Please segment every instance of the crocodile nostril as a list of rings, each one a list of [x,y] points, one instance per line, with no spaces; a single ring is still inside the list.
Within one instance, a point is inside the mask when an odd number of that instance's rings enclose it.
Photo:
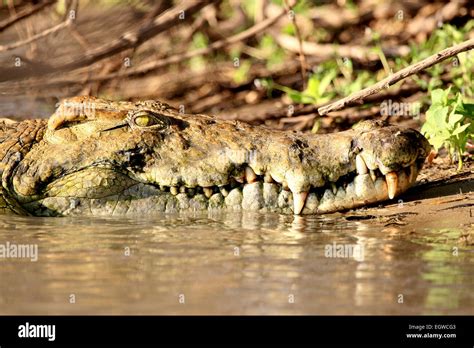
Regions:
[[[427,153],[424,148],[419,148],[418,151],[418,156],[416,157],[420,158],[424,158],[427,157]]]

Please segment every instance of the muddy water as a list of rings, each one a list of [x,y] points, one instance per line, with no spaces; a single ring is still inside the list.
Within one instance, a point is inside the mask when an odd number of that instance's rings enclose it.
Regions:
[[[460,242],[463,231],[455,221],[440,228],[417,223],[400,224],[396,220],[382,224],[373,221],[339,215],[328,217],[302,217],[250,214],[227,214],[211,216],[165,216],[143,219],[101,219],[0,217],[0,245],[9,246],[11,255],[0,259],[0,314],[291,314],[474,314],[474,247]],[[12,257],[12,246],[38,245],[38,259]]]

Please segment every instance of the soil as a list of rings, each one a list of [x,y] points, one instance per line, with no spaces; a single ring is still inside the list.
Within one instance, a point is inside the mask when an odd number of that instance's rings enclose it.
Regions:
[[[456,172],[456,165],[448,163],[445,159],[437,159],[432,164],[427,164],[421,172],[415,185],[403,195],[380,205],[348,212],[344,217],[348,220],[358,220],[371,221],[376,224],[386,227],[385,231],[396,230],[403,230],[407,233],[411,233],[409,226],[422,226],[429,229],[458,228],[463,231],[458,242],[465,245],[474,245],[474,165],[472,161],[464,164],[462,170]]]

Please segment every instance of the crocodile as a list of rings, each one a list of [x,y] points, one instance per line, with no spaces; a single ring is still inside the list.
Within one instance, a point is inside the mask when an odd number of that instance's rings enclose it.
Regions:
[[[76,97],[63,100],[49,119],[33,119],[21,121],[0,120],[1,189],[0,212],[39,216],[64,216],[68,215],[111,216],[146,215],[161,212],[170,213],[221,210],[267,212],[286,214],[319,214],[347,210],[392,199],[413,185],[431,147],[427,141],[418,131],[374,120],[360,122],[351,129],[331,134],[318,134],[276,130],[232,120],[222,120],[201,114],[187,114],[164,103],[153,100],[134,102],[110,101],[92,97]]]

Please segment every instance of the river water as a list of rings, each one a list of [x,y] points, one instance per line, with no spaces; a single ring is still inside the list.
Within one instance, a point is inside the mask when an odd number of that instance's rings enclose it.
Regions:
[[[0,260],[0,314],[472,314],[474,306],[474,247],[456,244],[460,231],[454,228],[435,229],[409,225],[400,227],[396,224],[385,227],[363,220],[347,220],[343,215],[300,217],[265,214],[240,214],[235,213],[200,216],[177,216],[167,215],[144,219],[106,218],[38,218],[11,216],[0,216],[0,243],[3,247],[3,256]],[[34,248],[22,258],[12,256],[13,248],[21,245],[37,246],[37,261],[33,258]]]

